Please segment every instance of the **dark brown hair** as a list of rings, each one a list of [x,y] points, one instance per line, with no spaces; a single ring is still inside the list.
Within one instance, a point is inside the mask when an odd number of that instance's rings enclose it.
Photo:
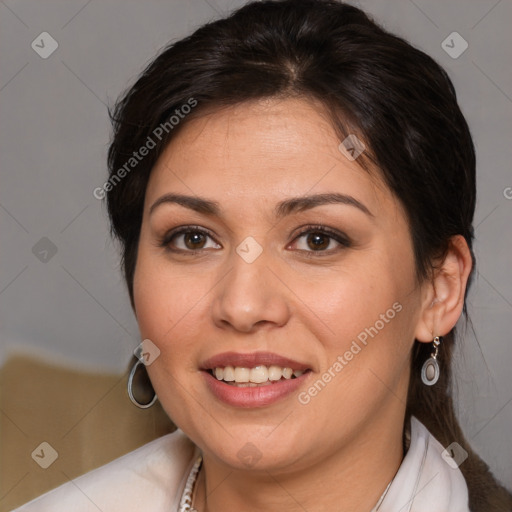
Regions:
[[[419,280],[432,278],[433,262],[444,256],[452,236],[461,234],[472,249],[475,200],[475,155],[470,131],[457,103],[454,87],[446,73],[434,60],[402,39],[383,30],[357,7],[330,0],[285,0],[249,3],[226,18],[204,25],[188,37],[169,46],[154,60],[117,104],[112,113],[114,135],[109,151],[110,180],[126,171],[108,187],[107,202],[113,233],[121,241],[124,272],[133,306],[133,282],[145,192],[151,170],[167,144],[183,125],[203,112],[260,98],[293,96],[317,100],[323,104],[341,138],[353,132],[366,143],[368,149],[358,161],[368,171],[370,161],[378,168],[387,184],[402,204],[408,216]],[[452,403],[450,366],[455,338],[454,329],[444,337],[440,355],[442,373],[436,385],[428,387],[421,383],[420,369],[432,349],[428,344],[415,342],[406,416],[415,415],[445,447],[455,440],[469,452],[469,457],[460,467],[468,483],[471,511],[512,510],[512,496],[494,480],[487,466],[471,449],[457,421]],[[131,170],[125,164],[150,139],[156,144]],[[183,106],[194,102],[194,110],[185,116]],[[180,118],[176,123],[169,121],[174,114]]]

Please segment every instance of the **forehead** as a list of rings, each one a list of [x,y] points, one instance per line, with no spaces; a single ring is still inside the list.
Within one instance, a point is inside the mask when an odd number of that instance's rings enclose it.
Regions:
[[[164,151],[152,171],[146,195],[146,202],[151,203],[161,194],[173,192],[212,197],[221,201],[242,203],[247,207],[254,202],[262,206],[287,197],[336,192],[354,195],[363,202],[370,203],[376,208],[396,207],[396,202],[377,171],[367,172],[355,161],[350,161],[339,149],[340,140],[321,103],[299,99],[267,99],[237,105],[217,110],[186,122]]]

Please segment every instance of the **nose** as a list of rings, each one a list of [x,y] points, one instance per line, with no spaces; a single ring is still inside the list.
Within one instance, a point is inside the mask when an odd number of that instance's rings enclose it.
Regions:
[[[231,269],[214,290],[215,295],[213,300],[212,309],[213,320],[216,326],[245,333],[250,333],[262,328],[281,327],[286,324],[289,318],[290,312],[285,289],[279,279],[271,272],[262,256],[252,263],[248,263],[236,254],[233,254]]]

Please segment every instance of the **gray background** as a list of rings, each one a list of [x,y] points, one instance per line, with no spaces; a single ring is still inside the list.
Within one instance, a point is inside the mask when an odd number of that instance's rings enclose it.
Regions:
[[[140,339],[119,270],[116,249],[109,237],[104,205],[92,196],[93,189],[103,184],[106,174],[106,150],[111,133],[106,108],[134,79],[140,70],[168,41],[181,38],[201,24],[243,4],[240,0],[201,0],[133,1],[109,0],[23,1],[5,0],[0,2],[0,145],[1,163],[0,218],[2,255],[0,269],[1,346],[0,363],[12,352],[25,352],[78,368],[122,372]],[[475,223],[478,270],[468,304],[475,331],[468,330],[457,359],[456,371],[459,415],[468,438],[502,481],[512,487],[512,380],[509,372],[512,361],[512,276],[510,262],[512,251],[512,175],[510,171],[512,110],[511,67],[510,59],[512,3],[505,0],[366,0],[356,3],[374,15],[386,28],[405,37],[445,66],[454,81],[463,110],[472,129],[477,150],[479,197]],[[40,57],[30,45],[45,30],[58,42],[58,48],[47,60]],[[470,44],[456,60],[447,54],[441,43],[455,30]],[[38,242],[45,236],[55,245],[57,253],[42,253],[49,242]]]

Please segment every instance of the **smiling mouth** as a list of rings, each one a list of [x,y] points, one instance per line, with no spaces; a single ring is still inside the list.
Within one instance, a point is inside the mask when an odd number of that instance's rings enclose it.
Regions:
[[[252,368],[234,366],[216,367],[206,371],[218,380],[232,386],[241,387],[257,387],[266,386],[278,383],[279,381],[295,379],[310,371],[309,369],[305,370],[295,370],[291,368],[274,365],[267,366],[263,365],[259,365]]]

